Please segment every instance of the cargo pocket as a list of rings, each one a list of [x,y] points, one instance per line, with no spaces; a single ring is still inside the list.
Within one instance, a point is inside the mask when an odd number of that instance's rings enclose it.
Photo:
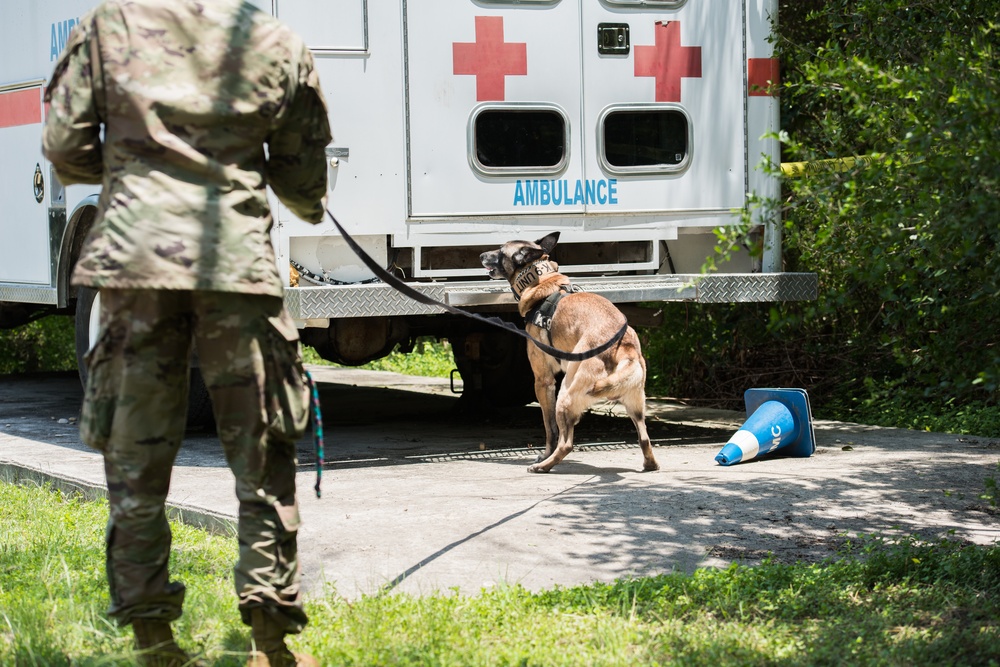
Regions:
[[[268,318],[268,349],[265,355],[265,384],[268,426],[270,434],[282,440],[294,442],[304,434],[309,418],[310,392],[299,352],[299,338],[297,329],[286,312],[282,312],[280,316]]]
[[[88,371],[80,422],[80,436],[84,443],[102,452],[106,451],[111,436],[112,426],[119,399],[120,381],[122,366],[120,347],[112,333],[111,327],[105,327],[93,348],[87,352],[84,358]]]
[[[274,503],[274,507],[284,530],[287,533],[293,533],[298,531],[302,524],[296,500],[294,497],[286,500],[280,500]]]

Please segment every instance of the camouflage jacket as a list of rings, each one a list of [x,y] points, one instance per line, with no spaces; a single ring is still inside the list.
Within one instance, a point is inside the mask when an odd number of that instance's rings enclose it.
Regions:
[[[280,296],[286,281],[279,278],[269,234],[273,222],[265,192],[267,185],[292,212],[308,222],[320,222],[326,202],[327,176],[324,148],[331,140],[327,110],[312,57],[300,38],[281,23],[242,0],[105,0],[79,22],[57,63],[44,99],[51,104],[43,133],[43,149],[64,184],[102,183],[98,214],[73,274],[73,284],[95,287],[227,291]]]

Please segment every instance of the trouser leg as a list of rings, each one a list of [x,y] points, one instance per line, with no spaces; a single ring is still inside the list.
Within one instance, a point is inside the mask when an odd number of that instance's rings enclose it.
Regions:
[[[107,573],[111,599],[110,616],[127,625],[136,617],[172,621],[181,615],[184,593],[184,584],[170,581],[168,569],[171,535],[164,508],[173,464],[183,438],[190,349],[190,323],[181,294],[148,290],[105,290],[101,293],[103,317],[102,334],[89,356],[89,374],[80,429],[85,441],[103,451],[109,496],[109,518],[106,536]]]
[[[295,497],[296,443],[307,421],[308,396],[298,351],[298,335],[279,298],[265,296],[203,293],[196,295],[196,342],[202,375],[211,394],[218,432],[230,467],[234,473],[239,504],[239,559],[235,569],[235,582],[243,622],[250,624],[252,609],[263,609],[284,632],[300,632],[308,620],[302,608],[296,536],[300,521]]]

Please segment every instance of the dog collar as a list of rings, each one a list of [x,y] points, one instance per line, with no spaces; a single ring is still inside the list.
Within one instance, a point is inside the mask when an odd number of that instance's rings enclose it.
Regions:
[[[519,300],[524,290],[538,283],[542,276],[558,272],[558,265],[548,260],[546,256],[541,259],[534,262],[521,269],[516,276],[511,282],[511,288],[515,298]]]

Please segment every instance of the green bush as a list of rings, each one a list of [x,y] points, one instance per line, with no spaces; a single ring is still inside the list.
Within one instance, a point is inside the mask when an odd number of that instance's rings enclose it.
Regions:
[[[73,319],[65,316],[49,316],[13,329],[0,331],[0,374],[24,373],[28,372],[72,370],[76,369],[74,326]]]
[[[402,352],[399,345],[387,356],[357,367],[365,370],[388,371],[417,376],[448,378],[455,366],[451,345],[447,340],[437,340],[432,337],[419,337],[410,352]],[[308,346],[303,346],[303,359],[307,363],[336,366],[341,365],[322,359],[314,349]]]
[[[952,33],[946,20],[957,17],[952,7],[922,8],[918,16],[908,17],[907,2],[837,2],[850,21],[835,14],[833,30],[844,24],[845,35],[810,56],[789,48],[802,59],[786,90],[790,104],[810,109],[815,123],[786,145],[795,160],[864,153],[879,156],[869,167],[845,171],[826,169],[787,183],[792,202],[784,214],[798,261],[821,272],[823,294],[808,320],[839,334],[836,339],[849,347],[855,374],[896,397],[996,401],[1000,352],[992,335],[1000,323],[1000,275],[997,270],[998,218],[995,212],[1000,172],[1000,71],[996,63],[997,32],[985,21],[976,31],[965,15]],[[996,18],[1000,3],[991,4]]]
[[[820,299],[805,303],[688,308],[682,325],[676,318],[649,339],[649,349],[663,348],[673,361],[656,360],[657,372],[673,373],[675,396],[736,397],[757,382],[807,387],[824,416],[859,417],[918,427],[940,425],[942,415],[966,414],[956,422],[1000,432],[1000,349],[996,342],[1000,319],[999,217],[996,212],[1000,189],[1000,69],[997,62],[1000,1],[940,3],[893,0],[816,0],[783,4],[778,47],[782,62],[783,161],[811,161],[859,155],[875,156],[868,167],[817,166],[802,177],[786,180],[780,205],[785,227],[785,269],[819,273]]]

